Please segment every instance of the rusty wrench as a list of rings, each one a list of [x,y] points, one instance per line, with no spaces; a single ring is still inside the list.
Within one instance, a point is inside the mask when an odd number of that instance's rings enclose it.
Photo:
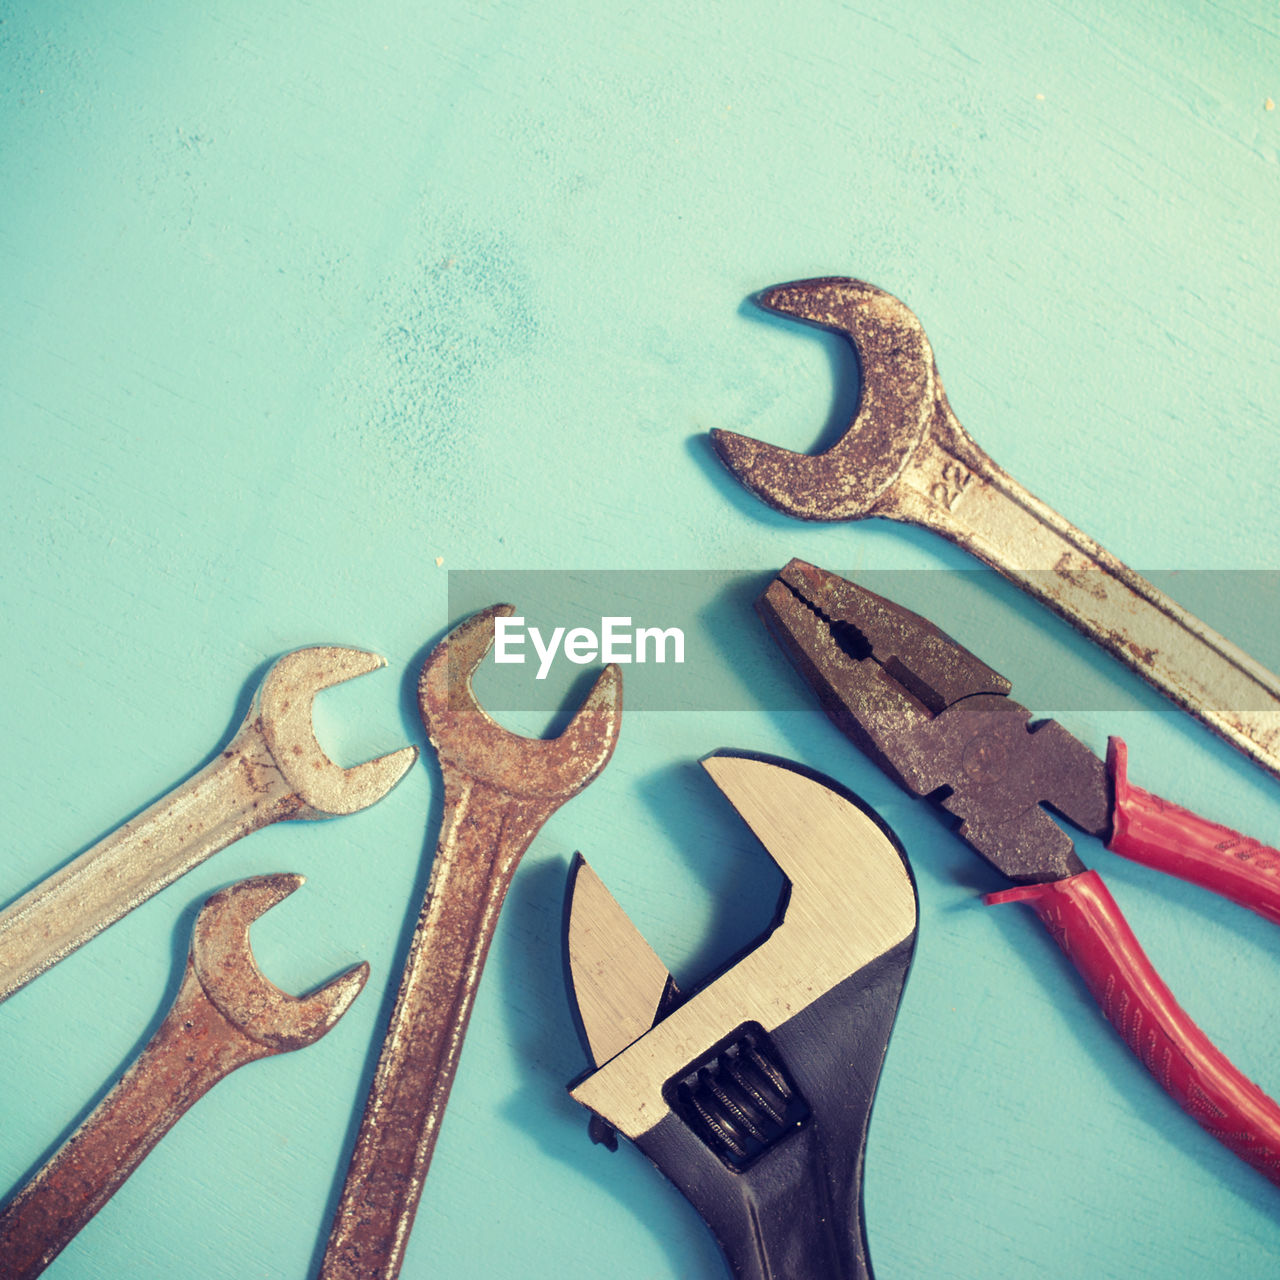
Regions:
[[[444,814],[429,885],[321,1267],[320,1280],[392,1280],[399,1272],[460,1054],[480,975],[510,880],[523,853],[550,814],[599,775],[611,756],[621,723],[621,671],[607,666],[564,733],[549,741],[532,740],[506,731],[486,714],[473,693],[470,679],[492,644],[495,618],[513,613],[510,605],[497,605],[477,613],[454,629],[426,659],[419,683],[420,713],[439,758],[444,784]]]
[[[312,701],[317,692],[385,665],[379,656],[351,648],[317,647],[297,650],[279,659],[263,678],[240,730],[213,761],[161,799],[0,912],[0,1001],[216,852],[253,831],[281,819],[317,819],[357,812],[381,798],[397,783],[416,758],[416,748],[408,747],[349,769],[339,767],[322,751],[311,728]]]
[[[722,461],[742,483],[777,510],[808,520],[850,520],[874,515],[916,524],[942,534],[986,562],[1087,635],[1273,775],[1280,777],[1280,679],[1190,614],[1021,487],[980,449],[959,424],[945,396],[929,343],[917,318],[902,302],[870,284],[831,277],[778,286],[757,298],[762,307],[839,332],[853,344],[861,365],[861,396],[854,422],[838,442],[819,456],[803,455],[720,429],[711,434]]]
[[[244,880],[211,896],[197,916],[183,980],[171,1009],[146,1047],[100,1105],[0,1214],[0,1273],[10,1280],[28,1280],[40,1274],[110,1198],[189,1107],[229,1072],[256,1059],[304,1047],[321,1038],[335,1025],[366,983],[368,964],[357,965],[304,998],[292,997],[270,983],[258,969],[248,941],[251,923],[298,888],[304,880],[299,875],[277,874]]]

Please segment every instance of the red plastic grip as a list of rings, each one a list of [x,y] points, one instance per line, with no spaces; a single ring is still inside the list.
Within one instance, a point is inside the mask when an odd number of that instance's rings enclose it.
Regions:
[[[1280,852],[1130,784],[1127,775],[1127,747],[1118,736],[1108,740],[1107,767],[1113,789],[1113,833],[1106,847],[1124,857],[1208,889],[1254,911],[1280,925]]]
[[[1280,1107],[1230,1063],[1179,1005],[1143,951],[1114,900],[1096,872],[1088,871],[1055,882],[1019,887],[986,896],[987,903],[1024,902],[1030,906],[1078,971],[1109,1021],[1168,1094],[1211,1135],[1272,1182],[1280,1186]]]

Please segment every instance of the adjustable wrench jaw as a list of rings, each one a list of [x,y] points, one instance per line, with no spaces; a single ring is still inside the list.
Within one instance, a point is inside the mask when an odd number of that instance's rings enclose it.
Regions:
[[[1009,682],[925,619],[827,571],[793,559],[757,602],[759,611],[836,724],[893,779],[915,796],[931,798],[960,820],[959,834],[992,866],[1017,884],[1057,880],[1084,870],[1069,836],[1040,806],[1046,806],[1085,832],[1104,839],[1110,829],[1112,800],[1104,762],[1053,720],[1031,723],[1029,711],[1009,697]]]

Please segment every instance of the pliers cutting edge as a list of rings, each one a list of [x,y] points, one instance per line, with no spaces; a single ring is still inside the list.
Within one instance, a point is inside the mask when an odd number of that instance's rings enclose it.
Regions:
[[[1178,1004],[1149,961],[1097,872],[1084,868],[1068,834],[1047,809],[1131,859],[1211,889],[1280,924],[1280,853],[1130,785],[1125,745],[1111,737],[1105,762],[1053,720],[1032,722],[1029,711],[1009,697],[1010,683],[927,620],[830,572],[794,559],[776,577],[756,606],[836,724],[893,779],[914,795],[931,799],[960,820],[958,834],[1017,887],[986,896],[987,903],[1024,902],[1031,907],[1079,972],[1110,1022],[1171,1097],[1208,1132],[1275,1184],[1280,1185],[1280,1107],[1233,1066]]]

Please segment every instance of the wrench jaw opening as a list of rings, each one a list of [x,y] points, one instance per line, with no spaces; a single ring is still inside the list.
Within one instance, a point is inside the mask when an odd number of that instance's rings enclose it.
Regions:
[[[250,924],[301,887],[305,877],[295,874],[275,874],[246,879],[213,895],[199,913],[193,931],[189,964],[207,999],[237,1032],[273,1053],[297,1050],[323,1037],[340,1019],[364,987],[370,970],[364,961],[304,997],[291,996],[265,978],[253,957],[249,936]]]
[[[368,651],[336,646],[301,648],[280,658],[268,672],[258,691],[236,743],[258,734],[299,807],[290,817],[297,819],[317,819],[350,814],[368,807],[387,794],[401,779],[417,757],[417,749],[409,746],[347,769],[334,763],[318,744],[313,731],[313,700],[320,691],[386,666],[385,659]]]
[[[451,631],[426,660],[419,682],[419,703],[423,722],[444,770],[450,770],[515,796],[528,796],[540,802],[561,803],[588,785],[607,765],[618,739],[622,707],[622,678],[619,666],[610,663],[602,672],[585,701],[563,732],[554,739],[531,739],[510,732],[492,719],[475,696],[471,680],[492,646],[497,618],[512,616],[515,606],[497,603],[471,616]]]
[[[901,301],[865,282],[836,278],[822,278],[773,287],[755,298],[762,308],[834,331],[849,341],[858,360],[861,386],[858,408],[846,431],[832,447],[817,455],[801,454],[718,428],[712,431],[712,442],[724,464],[746,487],[775,509],[801,519],[831,521],[856,519],[873,514],[893,515],[891,510],[878,511],[877,502],[890,490],[926,437],[942,396],[930,345],[917,318]]]

